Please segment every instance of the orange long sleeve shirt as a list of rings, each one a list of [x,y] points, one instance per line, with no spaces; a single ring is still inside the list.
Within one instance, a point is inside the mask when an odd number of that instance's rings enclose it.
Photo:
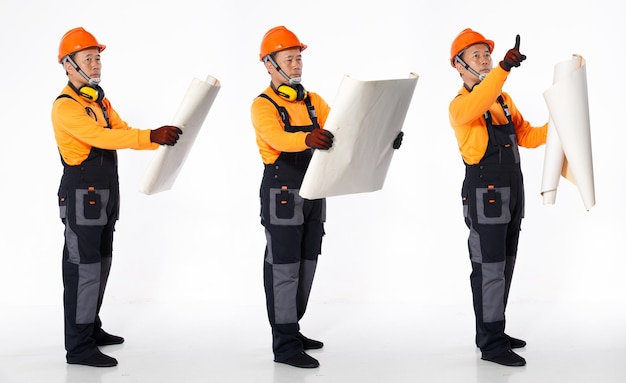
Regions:
[[[88,156],[92,147],[111,150],[130,148],[139,150],[148,149],[157,149],[159,145],[150,141],[150,130],[143,130],[131,128],[117,113],[112,107],[108,99],[104,98],[102,102],[108,114],[111,129],[104,128],[107,124],[101,107],[96,102],[91,102],[80,96],[67,84],[60,94],[67,94],[74,99],[63,97],[56,100],[53,105],[51,116],[56,142],[63,160],[69,165],[80,165]],[[91,108],[88,115],[86,108]]]
[[[282,152],[299,152],[308,148],[305,142],[307,132],[286,132],[279,111],[270,101],[257,96],[253,102],[251,108],[251,118],[256,134],[256,140],[263,163],[268,164],[273,164]],[[280,106],[286,108],[292,126],[308,126],[312,124],[305,101],[288,101],[275,94],[270,86],[263,92]],[[316,93],[308,92],[311,102],[315,109],[319,126],[323,127],[330,110],[326,102]]]
[[[486,150],[489,139],[484,114],[488,109],[492,117],[493,124],[507,124],[508,121],[501,106],[497,101],[498,96],[502,94],[505,104],[509,106],[512,122],[514,123],[519,146],[530,148],[538,147],[546,142],[548,123],[540,127],[533,127],[523,117],[508,94],[501,90],[509,74],[498,65],[486,77],[481,83],[475,86],[471,92],[464,87],[459,90],[458,94],[451,102],[449,106],[449,115],[450,123],[454,131],[463,160],[470,165],[480,162]]]

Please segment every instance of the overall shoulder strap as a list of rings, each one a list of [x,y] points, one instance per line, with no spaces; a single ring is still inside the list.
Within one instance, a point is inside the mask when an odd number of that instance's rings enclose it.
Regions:
[[[77,102],[78,102],[78,101],[69,95],[67,94],[62,94],[58,96],[55,100],[55,101],[62,98],[69,98]]]
[[[285,126],[290,126],[289,121],[289,117],[286,108],[280,106],[270,97],[267,94],[263,93],[257,96],[268,100],[275,106],[278,111]]]
[[[97,121],[98,120],[97,116],[93,110],[93,109],[87,106],[85,109],[87,115],[93,118]],[[99,103],[106,121],[107,121],[107,126],[104,128],[110,128],[110,125],[107,112],[103,105]],[[80,104],[80,102],[71,96],[67,94],[60,94],[55,100],[55,101],[62,98],[67,98],[71,99]]]
[[[511,122],[511,114],[507,104],[505,104],[504,100],[502,95],[499,95],[497,98],[498,103],[500,104],[508,121]],[[484,115],[484,119],[489,120],[491,117],[490,112],[486,111]]]
[[[307,95],[304,101],[307,107],[309,114],[310,117],[313,124],[313,128],[319,128],[319,126],[315,109],[311,102],[310,97]]]
[[[511,121],[511,114],[509,110],[508,105],[504,103],[504,100],[502,95],[499,95],[497,99],[503,110],[508,120]]]

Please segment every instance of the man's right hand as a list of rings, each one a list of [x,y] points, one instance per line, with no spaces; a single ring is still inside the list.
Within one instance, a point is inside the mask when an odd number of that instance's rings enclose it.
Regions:
[[[510,71],[512,67],[519,67],[522,61],[524,61],[527,57],[519,52],[520,38],[519,34],[516,37],[516,43],[514,47],[507,52],[503,60],[499,64],[506,72]]]
[[[150,138],[151,142],[157,143],[161,145],[167,145],[171,146],[175,145],[181,134],[183,133],[181,129],[175,126],[166,125],[156,129],[150,131]]]
[[[332,147],[334,135],[331,132],[324,129],[316,128],[306,136],[305,141],[306,145],[312,148],[317,149],[326,150]]]

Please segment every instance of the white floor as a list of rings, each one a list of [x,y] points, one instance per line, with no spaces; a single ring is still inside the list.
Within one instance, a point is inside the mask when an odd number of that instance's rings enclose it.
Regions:
[[[112,368],[97,368],[65,364],[62,340],[62,312],[60,307],[3,307],[0,332],[0,383],[92,383],[133,382],[159,383],[208,382],[302,383],[307,382],[392,382],[459,382],[463,383],[522,382],[612,383],[626,381],[626,313],[604,305],[569,305],[513,303],[509,306],[507,327],[510,334],[528,340],[528,346],[518,352],[527,359],[527,366],[520,368],[505,367],[480,360],[478,351],[473,345],[473,316],[470,307],[423,307],[412,305],[312,303],[302,325],[304,334],[325,341],[324,349],[310,352],[321,362],[320,368],[307,370],[273,363],[270,345],[270,332],[263,306],[234,306],[131,304],[107,305],[105,301],[102,316],[107,331],[126,337],[124,345],[103,347],[104,352],[119,359],[119,366]]]

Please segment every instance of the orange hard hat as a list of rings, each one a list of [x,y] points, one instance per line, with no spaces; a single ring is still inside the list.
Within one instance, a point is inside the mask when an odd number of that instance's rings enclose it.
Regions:
[[[105,45],[99,44],[94,36],[81,27],[77,27],[72,29],[65,33],[60,42],[58,58],[59,63],[61,63],[63,58],[73,53],[89,48],[94,47],[98,48],[101,53],[106,47]]]
[[[271,29],[265,34],[261,43],[259,58],[262,62],[264,57],[272,53],[280,51],[288,48],[299,47],[301,51],[306,50],[307,45],[301,43],[294,33],[283,26],[278,26]]]
[[[452,43],[451,47],[450,58],[451,65],[454,67],[455,65],[455,57],[461,53],[464,50],[470,46],[479,43],[483,43],[489,46],[489,52],[492,53],[494,46],[494,42],[485,38],[482,34],[476,32],[469,28],[467,28],[462,31],[457,36]]]

